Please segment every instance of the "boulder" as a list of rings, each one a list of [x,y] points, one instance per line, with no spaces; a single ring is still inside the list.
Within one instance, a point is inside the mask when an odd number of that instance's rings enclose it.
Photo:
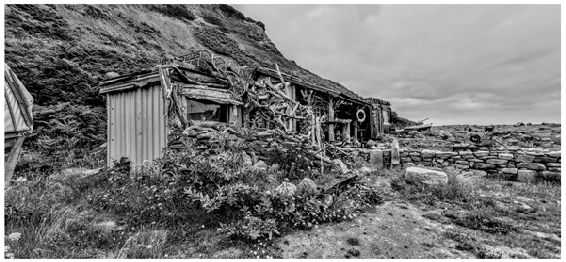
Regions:
[[[317,187],[315,183],[315,182],[308,178],[304,178],[297,186],[296,188],[295,195],[300,196],[310,196],[316,194]]]
[[[533,170],[521,169],[517,171],[519,172],[518,173],[517,180],[520,181],[526,182],[530,181],[534,181],[536,180],[537,172]]]
[[[420,167],[407,167],[405,171],[405,177],[404,175],[406,181],[418,184],[427,184],[429,185],[446,184],[448,180],[447,174],[445,172],[428,169]]]

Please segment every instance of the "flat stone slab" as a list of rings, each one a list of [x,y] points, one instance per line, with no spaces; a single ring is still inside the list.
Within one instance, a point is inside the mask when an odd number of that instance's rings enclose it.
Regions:
[[[405,180],[415,183],[425,184],[432,185],[445,184],[449,181],[447,175],[445,172],[428,169],[420,167],[407,167],[405,171]]]

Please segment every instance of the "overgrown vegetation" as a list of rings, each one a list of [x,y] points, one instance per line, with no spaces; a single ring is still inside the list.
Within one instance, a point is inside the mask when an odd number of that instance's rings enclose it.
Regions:
[[[283,158],[269,166],[245,164],[243,150],[246,144],[241,140],[223,143],[218,147],[203,151],[197,150],[193,140],[185,138],[177,129],[171,136],[180,138],[173,141],[156,165],[146,165],[137,170],[130,170],[129,162],[124,159],[113,167],[91,172],[79,169],[67,169],[63,172],[46,177],[36,177],[32,180],[21,179],[6,190],[6,233],[25,232],[19,241],[7,242],[16,258],[58,257],[96,257],[95,253],[119,257],[163,257],[163,250],[142,250],[134,254],[124,255],[123,250],[141,239],[139,228],[150,228],[153,233],[198,225],[204,228],[213,228],[228,238],[244,243],[268,243],[276,237],[297,229],[308,229],[320,223],[336,222],[350,219],[353,210],[364,205],[373,205],[381,202],[378,190],[368,185],[356,184],[352,187],[326,193],[319,188],[297,183],[310,173],[278,167],[289,167],[293,158]],[[168,241],[167,233],[159,233],[157,241],[161,246]],[[288,179],[299,185],[296,192],[292,188],[296,187]],[[70,152],[71,148],[64,148],[65,152]]]

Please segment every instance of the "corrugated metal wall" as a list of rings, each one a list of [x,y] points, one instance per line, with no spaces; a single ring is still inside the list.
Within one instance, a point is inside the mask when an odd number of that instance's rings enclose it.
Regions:
[[[154,85],[131,89],[124,91],[113,92],[107,94],[108,102],[108,165],[111,166],[114,161],[118,161],[122,157],[128,157],[133,165],[140,165],[146,160],[152,162],[153,159],[160,157],[162,149],[166,146],[167,140],[167,127],[164,104],[161,86],[158,84]]]

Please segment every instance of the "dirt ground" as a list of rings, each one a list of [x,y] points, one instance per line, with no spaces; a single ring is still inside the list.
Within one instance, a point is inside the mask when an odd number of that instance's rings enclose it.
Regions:
[[[479,182],[479,191],[482,198],[491,199],[497,213],[496,219],[503,221],[509,230],[490,230],[489,226],[482,229],[471,229],[469,225],[459,222],[471,211],[467,207],[441,201],[430,203],[423,201],[408,200],[389,187],[391,197],[383,204],[356,214],[355,218],[347,222],[319,226],[308,231],[297,231],[278,240],[275,245],[279,252],[278,256],[285,258],[465,258],[560,258],[561,229],[560,224],[560,187],[544,184],[539,185],[491,180]],[[392,177],[378,177],[374,183],[388,183]]]

